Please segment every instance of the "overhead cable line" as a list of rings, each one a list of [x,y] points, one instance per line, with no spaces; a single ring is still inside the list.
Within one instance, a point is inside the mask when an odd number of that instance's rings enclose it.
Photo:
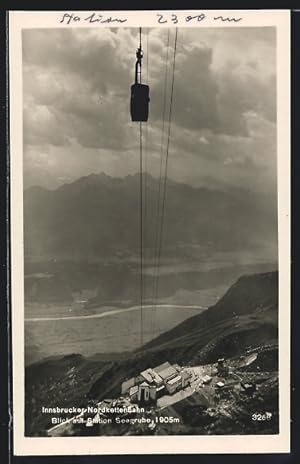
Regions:
[[[145,126],[145,146],[144,153],[145,151],[144,176],[144,211],[143,232],[144,264],[147,263],[147,258],[148,236],[148,223],[147,225],[148,219],[148,185],[147,181],[148,171],[148,123]],[[149,31],[150,30],[146,29],[146,84],[149,85]],[[144,303],[147,299],[147,283],[146,274],[143,277],[143,282],[144,286],[143,295]]]
[[[164,85],[163,94],[162,124],[161,132],[160,153],[160,161],[159,178],[157,199],[156,214],[155,232],[154,251],[154,262],[153,285],[153,291],[152,304],[155,305],[156,303],[157,284],[158,274],[158,252],[157,254],[159,239],[159,232],[160,228],[159,225],[161,205],[161,191],[162,181],[163,159],[163,150],[165,130],[166,105],[167,97],[168,68],[169,64],[169,51],[170,35],[170,31],[168,28],[167,33],[166,57],[165,62]],[[153,308],[154,314],[153,320],[156,316],[156,308]]]
[[[176,28],[175,33],[173,58],[172,75],[170,102],[168,120],[168,125],[167,142],[165,164],[164,175],[163,192],[161,212],[160,222],[159,239],[158,247],[157,264],[157,279],[155,299],[155,309],[157,306],[158,297],[159,281],[159,275],[162,249],[163,239],[164,224],[165,208],[166,201],[167,181],[168,166],[169,152],[171,136],[171,130],[172,116],[173,102],[174,88],[175,76],[176,54],[177,50],[178,28]]]
[[[140,120],[139,127],[139,131],[140,153],[140,306],[141,304],[140,313],[140,341],[141,347],[143,344],[143,338],[144,340],[143,333],[143,150],[142,127],[142,123]],[[142,29],[140,26],[139,31],[140,42],[139,49],[141,52],[142,46],[141,42],[142,36]],[[141,65],[140,63],[139,72],[139,78],[140,84],[142,81],[142,74]]]

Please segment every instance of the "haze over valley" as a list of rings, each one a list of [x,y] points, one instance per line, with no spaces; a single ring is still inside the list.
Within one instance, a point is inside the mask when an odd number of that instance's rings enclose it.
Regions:
[[[137,175],[114,179],[104,174],[88,176],[54,190],[35,187],[27,189],[24,196],[25,240],[25,306],[26,362],[30,363],[51,355],[79,353],[87,356],[99,353],[115,353],[136,349],[140,344],[140,283],[138,197],[139,180]],[[158,269],[154,253],[158,180],[149,175],[145,179],[148,189],[148,206],[144,232],[145,240],[143,304],[146,308],[144,322],[144,343],[215,303],[242,274],[276,270],[275,204],[268,198],[259,201],[253,193],[241,190],[238,196],[235,191],[224,191],[196,188],[169,180],[164,235],[157,291],[155,286]]]

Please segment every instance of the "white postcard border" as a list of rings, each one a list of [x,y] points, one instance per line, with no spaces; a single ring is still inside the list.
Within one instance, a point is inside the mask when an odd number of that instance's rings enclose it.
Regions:
[[[102,12],[105,17],[113,17],[128,18],[125,24],[88,24],[83,21],[77,21],[67,26],[60,22],[65,11],[41,11],[35,12],[19,11],[9,12],[10,145],[11,211],[11,282],[12,308],[13,410],[14,455],[81,455],[166,453],[170,454],[187,453],[275,453],[290,451],[290,203],[290,12],[286,10],[217,10],[181,11],[122,11]],[[21,32],[23,28],[76,27],[113,27],[242,27],[275,26],[277,30],[277,115],[278,205],[279,251],[279,381],[280,388],[279,403],[280,431],[278,435],[216,436],[83,437],[24,437],[24,296],[23,241],[23,138],[22,103],[23,99],[22,84],[22,45]],[[203,13],[208,16],[202,22],[186,23],[186,15],[196,16]],[[219,16],[241,18],[238,22],[213,19]],[[167,24],[158,24],[158,14],[163,14],[169,20]],[[86,16],[88,12],[73,11],[69,14]],[[171,14],[177,14],[178,23],[172,24]]]

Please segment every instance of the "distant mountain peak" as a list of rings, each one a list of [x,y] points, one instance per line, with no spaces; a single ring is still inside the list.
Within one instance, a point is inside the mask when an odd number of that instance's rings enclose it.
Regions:
[[[117,178],[102,172],[87,175],[51,191],[38,187],[32,187],[25,192],[24,201],[25,244],[28,255],[73,257],[75,253],[85,257],[100,254],[115,253],[120,250],[136,254],[139,247],[139,235],[140,177],[139,173]],[[178,249],[179,243],[186,248],[185,256],[194,256],[194,245],[198,244],[201,249],[228,251],[252,250],[276,243],[277,218],[275,206],[269,202],[257,201],[256,197],[246,192],[225,192],[203,188],[196,188],[168,179],[165,207],[164,239],[168,246],[168,255],[177,256],[184,248]],[[155,237],[155,229],[157,222],[157,201],[160,181],[149,173],[142,173],[143,187],[147,189],[147,225],[148,237]],[[146,194],[143,198],[145,208]]]

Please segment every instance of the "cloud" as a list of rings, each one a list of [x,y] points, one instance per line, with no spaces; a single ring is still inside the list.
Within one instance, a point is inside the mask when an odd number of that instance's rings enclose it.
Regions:
[[[138,42],[137,29],[72,29],[23,30],[24,143],[24,167],[28,183],[39,183],[43,178],[48,186],[64,179],[104,171],[112,175],[124,175],[138,171],[138,125],[129,120],[129,91],[134,78],[135,52]],[[257,187],[271,184],[276,164],[276,91],[275,62],[275,35],[273,28],[200,28],[196,29],[179,29],[172,118],[170,173],[174,178],[198,185],[206,179],[215,179],[220,186],[227,183]],[[155,29],[143,33],[144,60],[143,65],[143,81],[149,81],[151,102],[149,123],[144,129],[144,143],[147,139],[148,167],[158,175],[162,142],[165,151],[165,138],[162,140],[165,65],[168,52],[167,99],[166,116],[170,96],[174,30]],[[168,32],[170,47],[167,50]]]
[[[177,53],[174,98],[174,120],[178,126],[195,130],[210,130],[217,134],[234,135],[247,137],[249,135],[245,113],[252,111],[262,114],[265,118],[275,121],[276,113],[276,82],[273,68],[269,67],[267,73],[261,73],[260,69],[263,65],[261,56],[256,62],[251,50],[250,57],[245,61],[245,52],[233,55],[229,52],[235,50],[237,45],[231,41],[234,37],[237,41],[237,34],[230,33],[222,31],[223,36],[222,49],[227,58],[216,66],[214,58],[216,52],[218,55],[219,42],[214,35],[213,43],[204,40],[196,42],[194,32],[190,43],[180,45],[178,55]],[[162,79],[152,87],[152,93],[158,101],[162,101],[163,97]],[[254,32],[247,34],[256,44],[260,47]],[[157,117],[162,116],[157,105],[153,109]],[[169,86],[171,78],[169,69]],[[205,32],[201,33],[205,38]],[[268,31],[267,36],[271,36]]]
[[[105,34],[85,33],[81,31],[53,31],[25,31],[23,45],[24,55],[24,81],[25,99],[24,118],[26,122],[26,141],[41,143],[41,137],[45,135],[45,143],[62,144],[68,140],[74,138],[84,147],[104,148],[112,148],[119,147],[123,143],[130,143],[130,139],[127,135],[128,90],[130,85],[130,78],[126,48],[128,47],[128,33],[123,31],[117,39],[115,34],[109,31]],[[42,112],[47,113],[47,118],[42,118],[38,126],[34,123]],[[118,48],[119,44],[124,54]],[[122,42],[124,38],[125,47]]]
[[[179,126],[195,130],[208,129],[215,130],[220,124],[216,98],[217,90],[217,84],[211,72],[210,67],[212,56],[212,50],[197,45],[189,48],[191,49],[180,54],[175,79],[174,102],[174,121]]]

